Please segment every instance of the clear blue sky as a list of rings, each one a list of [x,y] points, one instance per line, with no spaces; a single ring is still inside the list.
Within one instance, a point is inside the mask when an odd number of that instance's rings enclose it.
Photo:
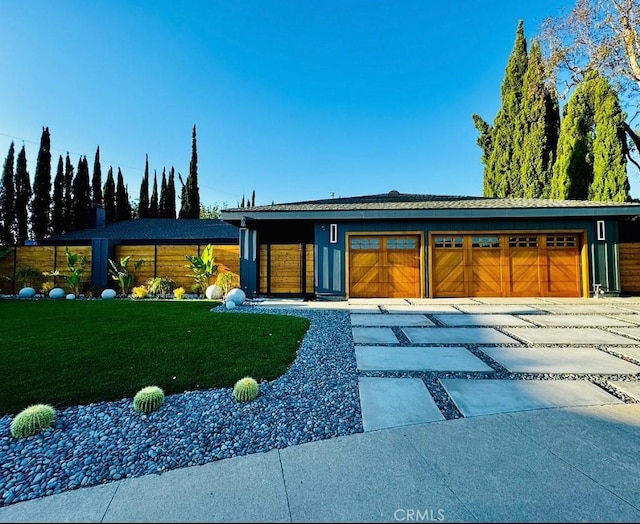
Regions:
[[[428,0],[321,0],[175,1],[135,2],[121,0],[57,1],[29,0],[4,4],[0,21],[1,71],[0,157],[4,160],[13,136],[18,150],[25,143],[29,170],[33,178],[42,125],[51,129],[54,174],[58,156],[69,151],[75,167],[81,154],[87,156],[91,170],[97,145],[101,149],[103,180],[110,165],[121,167],[131,198],[137,198],[147,153],[152,174],[173,165],[185,178],[189,170],[192,125],[197,124],[200,196],[203,203],[233,206],[256,189],[256,204],[389,192],[478,195],[482,194],[482,166],[471,116],[475,111],[491,123],[500,104],[500,88],[519,18],[524,20],[528,42],[538,33],[542,19],[572,8],[573,0],[508,1],[474,0],[435,2]],[[633,194],[638,175],[630,170]]]

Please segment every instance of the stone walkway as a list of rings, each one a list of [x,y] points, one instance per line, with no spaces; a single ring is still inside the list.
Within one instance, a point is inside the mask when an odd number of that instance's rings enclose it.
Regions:
[[[359,390],[365,431],[456,418],[545,408],[590,406],[640,402],[640,297],[603,299],[425,299],[392,300],[352,299],[348,301],[359,376]],[[455,406],[453,416],[447,404]]]

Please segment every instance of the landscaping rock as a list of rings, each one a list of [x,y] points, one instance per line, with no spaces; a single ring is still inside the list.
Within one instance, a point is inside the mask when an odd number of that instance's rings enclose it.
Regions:
[[[57,287],[52,289],[51,289],[49,293],[49,297],[52,299],[61,299],[65,297],[66,295],[65,290],[61,288]]]
[[[30,287],[25,287],[20,290],[18,294],[19,298],[32,298],[35,296],[36,292],[34,288]]]
[[[236,288],[228,292],[226,299],[227,303],[232,302],[237,306],[243,304],[246,299],[246,296],[243,290],[238,288]]]
[[[219,299],[223,297],[223,291],[221,287],[216,285],[211,285],[206,288],[205,294],[206,298],[211,300],[214,299]]]
[[[108,300],[111,299],[115,299],[116,295],[116,291],[112,289],[105,289],[102,293],[101,295],[102,299]]]
[[[66,295],[66,299],[69,300],[75,300],[76,296],[74,295],[76,294],[70,293]]]
[[[235,302],[231,301],[227,301],[226,303],[226,307],[228,310],[233,309],[237,306],[236,305]]]

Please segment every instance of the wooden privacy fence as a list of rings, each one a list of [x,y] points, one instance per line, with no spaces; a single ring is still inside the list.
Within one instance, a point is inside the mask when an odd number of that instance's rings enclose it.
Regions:
[[[621,282],[621,291],[624,293],[636,293],[640,292],[640,243],[619,243],[619,258]]]
[[[143,258],[144,262],[136,273],[135,286],[144,285],[149,278],[156,277],[168,277],[174,280],[178,287],[183,287],[187,292],[191,292],[191,288],[195,282],[188,267],[189,263],[184,255],[200,255],[207,244],[177,245],[157,245],[120,245],[115,247],[114,258],[119,261],[123,257],[130,256],[128,269],[132,270],[136,261]],[[239,263],[239,245],[212,245],[216,264],[223,264],[236,274],[240,274]]]
[[[115,246],[114,261],[130,255],[128,269],[132,270],[136,261],[141,258],[145,261],[136,273],[135,286],[142,285],[151,277],[169,277],[176,281],[178,287],[184,287],[187,292],[191,292],[191,288],[194,283],[185,255],[195,255],[201,253],[207,244],[195,244],[191,245],[123,245]],[[67,290],[62,279],[42,276],[42,272],[57,269],[64,275],[68,273],[65,246],[17,246],[5,257],[0,260],[0,292],[5,293],[17,293],[22,286],[18,276],[19,270],[24,267],[33,267],[41,274],[33,279],[33,286],[38,292],[45,281],[51,281]],[[234,273],[239,274],[239,245],[212,245],[216,263],[225,265]],[[91,284],[91,246],[69,246],[70,251],[86,258],[85,268],[82,277],[83,291]],[[109,277],[108,286],[118,290],[116,281]]]
[[[260,248],[259,271],[259,293],[264,294],[290,294],[313,293],[315,288],[314,283],[314,244],[261,244]]]
[[[71,292],[65,285],[64,280],[59,277],[46,277],[42,275],[43,271],[59,270],[62,275],[68,275],[65,246],[15,246],[9,254],[0,260],[0,290],[4,293],[17,293],[23,285],[19,277],[19,271],[23,268],[31,267],[37,270],[39,275],[33,278],[32,287],[39,291],[45,281],[53,282]],[[85,256],[85,266],[81,282],[88,285],[91,281],[91,246],[69,246],[71,253]]]

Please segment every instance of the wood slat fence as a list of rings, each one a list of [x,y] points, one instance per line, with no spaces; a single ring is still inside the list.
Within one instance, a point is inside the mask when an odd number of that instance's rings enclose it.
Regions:
[[[621,291],[624,293],[640,293],[640,243],[637,242],[633,243],[619,243],[619,258],[621,282]]]
[[[315,288],[314,283],[314,244],[260,244],[259,290],[260,294],[290,294],[313,293]]]

